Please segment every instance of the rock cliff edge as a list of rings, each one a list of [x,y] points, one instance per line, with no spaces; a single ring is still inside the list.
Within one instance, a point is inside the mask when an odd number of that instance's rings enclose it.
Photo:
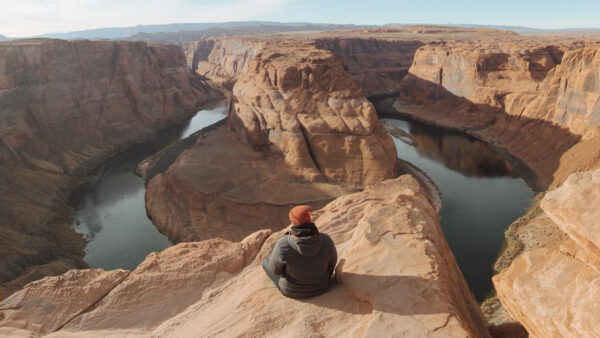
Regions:
[[[211,336],[294,336],[298,335],[353,336],[376,336],[485,337],[489,336],[479,307],[471,295],[442,234],[435,209],[422,187],[409,175],[380,183],[361,192],[338,198],[313,215],[321,231],[329,234],[337,245],[340,261],[338,272],[341,282],[324,295],[310,299],[296,300],[282,296],[262,270],[259,262],[269,256],[276,241],[284,235],[284,230],[274,233],[269,230],[258,231],[237,244],[221,239],[179,244],[158,254],[151,254],[134,272],[87,270],[73,271],[58,277],[49,277],[31,284],[0,303],[0,334],[36,334],[65,337],[76,336],[194,336],[199,334]],[[76,300],[68,296],[77,294]]]

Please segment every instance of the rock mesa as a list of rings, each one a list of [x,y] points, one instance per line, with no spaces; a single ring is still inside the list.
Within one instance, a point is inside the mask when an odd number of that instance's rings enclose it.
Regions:
[[[255,149],[281,153],[286,163],[308,179],[365,186],[396,176],[397,168],[396,152],[391,138],[379,123],[374,108],[332,53],[309,46],[288,46],[282,42],[275,48],[266,48],[249,62],[246,72],[239,78],[233,89],[233,99],[229,123],[240,139]]]

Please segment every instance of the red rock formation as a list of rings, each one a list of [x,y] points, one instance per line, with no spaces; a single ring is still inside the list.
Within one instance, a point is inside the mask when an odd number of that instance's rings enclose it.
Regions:
[[[498,46],[482,44],[478,46],[466,44],[443,46],[425,46],[418,50],[410,72],[412,76],[438,85],[452,94],[464,98],[477,105],[483,105],[499,109],[508,115],[547,121],[565,127],[575,134],[589,138],[597,132],[596,126],[600,123],[600,107],[598,89],[599,78],[597,72],[597,66],[600,61],[597,51],[597,47],[577,48],[573,46],[548,45],[541,43],[537,45],[515,48],[514,42],[508,41],[506,45]]]
[[[132,143],[141,141],[153,135],[159,130],[187,117],[212,95],[220,96],[206,83],[186,69],[184,54],[176,46],[149,45],[144,43],[43,40],[39,39],[0,44],[0,187],[0,282],[5,283],[23,274],[23,278],[10,285],[5,284],[9,289],[48,274],[61,273],[72,267],[83,267],[82,256],[83,240],[69,228],[67,217],[71,211],[67,204],[70,191],[83,180],[90,171],[104,159]]]
[[[260,265],[261,260],[269,256],[276,241],[283,236],[283,232],[260,231],[237,243],[214,239],[198,243],[183,243],[148,257],[138,268],[123,279],[122,272],[103,272],[99,276],[95,270],[88,270],[59,277],[48,278],[30,285],[0,304],[0,334],[47,334],[58,328],[49,336],[193,336],[198,334],[232,336],[374,336],[489,337],[481,312],[471,295],[443,236],[435,209],[423,189],[410,175],[371,186],[362,192],[339,198],[314,214],[320,230],[329,234],[337,245],[339,257],[345,262],[337,268],[339,283],[324,295],[304,300],[296,300],[282,296],[265,274]],[[105,295],[99,295],[90,282],[102,279],[110,280],[105,285],[117,285]],[[76,292],[81,302],[71,302],[67,296]],[[39,304],[58,305],[61,298],[65,307],[51,306],[38,307]],[[73,313],[73,317],[64,317],[62,313]]]
[[[232,95],[231,113],[228,124],[236,133],[221,127],[204,134],[160,170],[152,169],[170,155],[160,154],[141,165],[139,170],[147,175],[146,207],[148,214],[159,230],[175,241],[192,241],[218,237],[239,241],[252,232],[264,228],[279,229],[280,224],[287,222],[289,209],[296,204],[309,204],[316,208],[343,194],[355,191],[359,188],[397,176],[397,159],[393,142],[378,122],[374,109],[331,53],[308,45],[300,46],[281,42],[265,48],[251,60],[235,84]]]
[[[379,123],[374,108],[366,98],[332,53],[309,46],[281,42],[264,50],[249,62],[246,72],[238,79],[233,89],[233,100],[229,122],[240,138],[256,150],[264,150],[282,154],[286,163],[300,174],[310,180],[320,180],[362,186],[368,185],[396,176],[397,170],[396,152],[391,138]]]

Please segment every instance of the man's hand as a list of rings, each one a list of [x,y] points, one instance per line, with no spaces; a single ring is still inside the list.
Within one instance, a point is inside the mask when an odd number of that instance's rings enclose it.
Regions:
[[[330,278],[330,285],[340,284],[344,284],[341,278],[342,269],[344,264],[345,264],[345,260],[343,257],[338,263],[334,270],[333,274]]]

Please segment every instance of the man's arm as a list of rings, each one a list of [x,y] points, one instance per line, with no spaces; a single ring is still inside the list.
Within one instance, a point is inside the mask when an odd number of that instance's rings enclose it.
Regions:
[[[277,275],[283,275],[285,267],[285,262],[284,264],[282,252],[279,241],[278,241],[273,250],[271,257],[269,261],[269,268],[271,272]]]

